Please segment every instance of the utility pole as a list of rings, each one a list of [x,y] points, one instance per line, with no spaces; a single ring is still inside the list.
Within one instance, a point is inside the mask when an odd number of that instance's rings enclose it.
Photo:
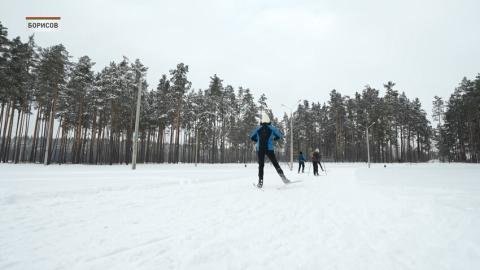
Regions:
[[[136,116],[135,125],[134,140],[133,144],[132,161],[132,170],[135,170],[136,168],[137,149],[138,139],[139,120],[140,114],[141,96],[142,88],[141,73],[138,69],[137,73],[138,79],[138,93],[137,97]]]
[[[359,126],[365,129],[366,133],[366,140],[367,154],[367,158],[368,168],[370,168],[370,155],[369,138],[369,128],[373,126],[376,122],[377,121],[375,121],[370,124],[371,125],[366,126],[360,125],[362,124],[356,124]],[[346,126],[349,126],[351,128],[356,128],[349,125]]]
[[[293,110],[292,108],[285,105],[286,104],[282,104],[280,105],[290,110],[290,169],[292,172],[293,168]],[[301,101],[302,100],[298,100],[295,106],[298,105]]]
[[[290,114],[291,119],[290,124],[290,135],[291,139],[290,140],[290,169],[292,172],[293,168],[293,113],[291,109],[291,116]]]

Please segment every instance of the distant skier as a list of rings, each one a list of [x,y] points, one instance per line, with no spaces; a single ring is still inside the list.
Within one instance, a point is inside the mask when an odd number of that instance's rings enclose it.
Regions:
[[[259,178],[257,186],[258,188],[262,188],[263,184],[264,168],[265,155],[267,155],[270,160],[283,181],[286,184],[290,182],[286,177],[283,172],[276,158],[274,153],[273,140],[277,140],[283,138],[283,134],[279,132],[276,128],[271,125],[270,119],[267,114],[263,113],[260,123],[260,126],[255,129],[250,136],[251,140],[256,141],[256,149],[258,160],[259,167],[258,176]]]
[[[298,173],[300,173],[300,168],[302,171],[302,173],[304,173],[305,165],[305,158],[301,150],[299,153],[298,159],[299,165],[298,169]]]
[[[322,166],[321,165],[321,157],[319,149],[317,148],[312,154],[312,160],[314,171],[314,175],[317,176],[319,175],[318,170],[318,165],[320,165],[321,170],[324,171]]]

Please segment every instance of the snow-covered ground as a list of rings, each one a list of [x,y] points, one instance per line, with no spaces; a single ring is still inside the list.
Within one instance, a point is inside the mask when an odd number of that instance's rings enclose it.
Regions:
[[[251,163],[245,168],[242,164],[214,165],[139,165],[135,172],[125,165],[108,166],[58,165],[49,166],[0,164],[0,269],[231,269],[456,269],[480,269],[480,166],[464,164],[427,164],[375,165],[369,170],[365,164],[327,164],[328,175],[318,177],[286,171],[290,178],[305,181],[284,187],[271,165],[266,165],[265,191],[256,190],[251,184],[256,180],[257,166]]]

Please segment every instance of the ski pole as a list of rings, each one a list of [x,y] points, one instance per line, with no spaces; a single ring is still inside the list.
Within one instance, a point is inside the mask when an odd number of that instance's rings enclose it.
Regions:
[[[324,162],[323,161],[323,166],[325,174],[325,176],[327,176],[327,172],[326,167]]]

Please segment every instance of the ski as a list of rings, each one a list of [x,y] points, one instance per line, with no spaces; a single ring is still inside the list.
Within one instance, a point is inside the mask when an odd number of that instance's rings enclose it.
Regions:
[[[279,190],[287,188],[289,185],[297,183],[303,182],[303,180],[295,180],[287,182],[286,181],[285,185],[279,187],[276,189],[280,189]]]
[[[303,182],[303,180],[292,180],[294,181],[290,181],[286,183],[284,184],[287,185],[288,185],[296,183]]]

